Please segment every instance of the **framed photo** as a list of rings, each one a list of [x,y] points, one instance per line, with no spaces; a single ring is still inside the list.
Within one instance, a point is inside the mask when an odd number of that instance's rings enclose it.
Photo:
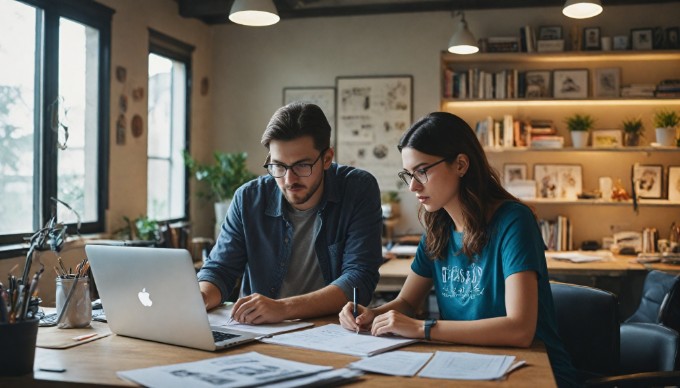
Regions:
[[[613,39],[613,50],[628,50],[629,37],[625,35],[621,35],[619,36],[614,36]]]
[[[620,91],[620,85],[621,73],[620,68],[596,68],[594,72],[593,91],[594,97],[619,97]]]
[[[663,49],[665,46],[665,38],[664,29],[660,27],[657,27],[653,28],[653,49]]]
[[[539,26],[538,40],[558,40],[563,38],[562,31],[562,26]]]
[[[503,165],[503,179],[505,186],[512,182],[522,180],[527,180],[527,164],[513,164],[507,163]]]
[[[592,136],[592,146],[596,148],[607,148],[622,147],[622,134],[621,130],[612,129],[614,130],[597,130],[593,131]]]
[[[573,99],[588,98],[588,69],[572,69],[570,70],[557,70],[553,71],[553,97],[557,99]]]
[[[631,48],[634,50],[649,50],[653,49],[653,30],[650,28],[643,29],[631,29]]]
[[[582,166],[575,164],[534,164],[534,178],[538,187],[538,198],[576,200],[578,196],[582,191]]]
[[[651,165],[635,164],[632,168],[632,181],[634,185],[634,192],[641,198],[645,198],[658,199],[662,197],[663,177],[663,169],[662,165]]]
[[[525,85],[526,83],[525,97],[531,99],[547,98],[551,97],[551,71],[527,71],[525,74]]]
[[[337,159],[339,163],[360,167],[372,173],[377,179],[382,191],[397,191],[404,185],[395,173],[399,170],[394,166],[401,166],[401,157],[396,147],[401,136],[408,128],[412,121],[413,93],[413,77],[407,76],[336,77],[337,125]]]
[[[600,41],[600,27],[587,27],[583,29],[583,50],[601,50]]]
[[[675,202],[680,202],[680,166],[668,166],[668,200]]]
[[[335,87],[285,87],[283,90],[283,105],[286,105],[292,102],[297,101],[312,103],[320,107],[324,113],[331,127],[331,146],[335,148],[335,139],[337,135],[335,128],[335,113],[336,109],[335,104]]]
[[[680,27],[671,27],[666,29],[666,48],[671,49],[680,49]]]

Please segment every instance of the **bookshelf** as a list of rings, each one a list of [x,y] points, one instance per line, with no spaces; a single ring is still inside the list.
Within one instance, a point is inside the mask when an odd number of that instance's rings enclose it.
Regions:
[[[652,118],[655,111],[662,108],[680,110],[680,98],[628,97],[595,97],[593,83],[596,69],[619,68],[620,85],[641,84],[658,84],[665,79],[680,79],[680,50],[642,51],[598,51],[531,53],[486,53],[464,56],[442,52],[441,57],[441,110],[457,114],[475,128],[477,122],[486,120],[488,115],[501,122],[507,114],[519,120],[552,120],[558,135],[563,136],[565,147],[556,149],[539,149],[528,147],[486,147],[487,155],[492,166],[502,173],[504,164],[523,164],[527,166],[527,179],[533,179],[533,166],[537,164],[578,164],[582,166],[582,185],[584,192],[599,188],[599,177],[610,176],[615,183],[618,179],[627,192],[631,193],[631,166],[636,163],[663,166],[663,198],[641,199],[637,212],[633,208],[632,201],[615,202],[598,199],[550,199],[538,198],[526,201],[536,212],[539,218],[556,219],[559,215],[568,217],[573,226],[574,247],[578,248],[583,241],[594,240],[601,242],[602,238],[623,230],[641,231],[646,227],[655,227],[660,233],[660,238],[668,238],[669,228],[672,222],[680,222],[680,203],[668,201],[665,197],[668,191],[668,166],[680,166],[680,147],[652,147],[655,137]],[[587,99],[556,99],[549,96],[537,98],[526,98],[507,93],[501,98],[495,98],[495,92],[482,98],[468,95],[463,98],[452,98],[446,92],[452,71],[469,73],[471,69],[494,73],[501,72],[518,74],[528,71],[543,71],[552,74],[556,70],[588,70]],[[645,129],[640,147],[595,148],[571,148],[571,140],[563,119],[574,113],[588,114],[596,118],[595,129],[621,129],[624,118],[641,117]]]

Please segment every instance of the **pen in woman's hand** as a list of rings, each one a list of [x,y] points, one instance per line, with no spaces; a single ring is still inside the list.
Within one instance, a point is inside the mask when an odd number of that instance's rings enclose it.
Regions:
[[[358,315],[357,298],[357,289],[355,286],[353,289],[353,315],[355,319],[355,321]],[[356,332],[358,335],[359,330],[358,326],[357,327]],[[355,322],[356,325],[356,321]]]

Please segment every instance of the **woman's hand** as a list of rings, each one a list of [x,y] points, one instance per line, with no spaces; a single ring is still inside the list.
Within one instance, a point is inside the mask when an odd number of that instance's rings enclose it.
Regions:
[[[407,338],[424,338],[424,321],[411,318],[406,315],[394,310],[391,310],[386,313],[380,315],[374,318],[372,327],[371,334],[375,336],[388,335],[388,334],[397,335]]]
[[[358,314],[355,320],[353,313],[354,306],[353,302],[348,302],[339,313],[339,321],[342,327],[346,329],[358,332],[359,331],[366,331],[370,330],[372,321],[373,322],[375,315],[371,310],[361,305],[357,305]]]

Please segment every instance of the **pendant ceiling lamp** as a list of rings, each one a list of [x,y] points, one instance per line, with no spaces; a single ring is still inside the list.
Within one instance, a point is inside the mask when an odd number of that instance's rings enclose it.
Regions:
[[[461,15],[461,20],[457,29],[449,40],[448,49],[449,52],[457,54],[473,54],[478,52],[479,48],[477,45],[477,41],[468,28],[468,26],[463,12],[458,12],[453,16]]]
[[[276,23],[281,19],[278,15],[277,10],[272,0],[235,0],[231,8],[229,18],[232,22],[243,25],[250,26],[268,26]]]
[[[567,0],[562,11],[565,16],[572,18],[579,19],[583,19],[593,17],[600,14],[603,10],[600,0]]]

